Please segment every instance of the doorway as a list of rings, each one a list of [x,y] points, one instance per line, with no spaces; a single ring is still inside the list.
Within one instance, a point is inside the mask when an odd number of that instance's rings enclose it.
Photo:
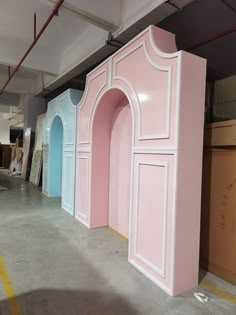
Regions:
[[[62,175],[63,153],[63,124],[61,119],[57,114],[53,120],[51,127],[50,140],[50,150],[49,181],[49,186],[50,196],[53,197],[61,197],[62,193]]]
[[[92,166],[91,215],[91,222],[93,226],[108,226],[127,238],[129,233],[130,186],[131,166],[132,130],[132,119],[130,105],[128,100],[124,93],[117,89],[111,89],[102,98],[99,103],[94,116],[92,139],[93,144],[92,157]]]

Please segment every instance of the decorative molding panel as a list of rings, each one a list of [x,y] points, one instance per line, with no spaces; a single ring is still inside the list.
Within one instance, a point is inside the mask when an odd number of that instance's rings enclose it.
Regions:
[[[86,111],[88,106],[85,105],[91,101],[87,99],[89,94],[89,97],[92,89],[96,90],[96,99],[98,98],[101,92],[105,87],[107,85],[108,79],[107,69],[106,67],[94,74],[92,74],[92,76],[87,78],[86,85],[86,86],[83,99],[81,101],[80,106],[78,110],[78,121],[82,128],[82,130],[86,131],[87,135],[83,135],[83,131],[79,136],[79,145],[85,144],[89,144],[90,135],[89,132],[90,119],[91,115],[92,108],[88,108],[88,113],[84,114],[84,111]],[[88,118],[86,119],[87,123],[86,123],[84,118],[81,122],[81,116],[85,114]],[[96,88],[97,83],[96,81],[99,81],[98,88],[97,86]],[[95,87],[90,87],[94,83]],[[99,80],[103,77],[105,78],[100,81]],[[84,136],[83,140],[80,139]]]
[[[153,61],[148,53],[145,41],[142,41],[124,54],[123,54],[117,59],[113,58],[114,60],[113,76],[114,80],[120,80],[126,83],[126,84],[130,89],[132,91],[137,103],[138,107],[138,116],[139,124],[138,122],[139,127],[138,132],[138,140],[143,140],[166,139],[170,139],[170,116],[171,102],[172,80],[172,70],[171,66],[162,66],[157,64]],[[134,53],[140,50],[140,49],[144,52],[146,60],[148,61],[149,65],[157,71],[166,73],[167,77],[166,76],[167,86],[168,86],[167,90],[166,101],[165,99],[166,105],[162,108],[166,108],[166,115],[165,132],[161,133],[159,132],[148,134],[142,131],[142,127],[144,123],[143,115],[141,115],[142,107],[145,108],[146,104],[142,105],[139,103],[147,100],[144,99],[147,98],[148,100],[148,94],[139,92],[135,85],[131,83],[131,81],[123,76],[117,74],[118,70],[118,64],[123,61],[128,63],[128,57],[133,58]],[[152,105],[154,110],[157,105],[154,102]],[[156,83],[156,89],[158,89],[158,85]],[[158,97],[156,101],[158,102]]]
[[[137,188],[137,193],[135,202],[136,208],[134,209],[135,223],[134,232],[135,230],[134,241],[134,257],[136,258],[164,278],[165,276],[166,245],[166,233],[167,217],[168,195],[168,163],[164,162],[150,161],[141,160],[136,163],[136,173],[137,179],[136,183],[138,187]],[[157,250],[160,250],[161,263],[160,266],[152,262],[146,258],[142,256],[138,249],[139,231],[140,207],[139,199],[140,197],[140,183],[144,182],[140,176],[140,167],[145,166],[150,168],[159,168],[163,169],[164,174],[161,185],[164,189],[163,190],[163,205],[158,207],[158,202],[156,205],[156,215],[159,218],[162,212],[162,233],[159,233],[158,227],[156,230],[156,238],[153,234],[151,241],[155,243],[157,239],[162,238],[161,247],[157,247]],[[153,187],[156,189],[154,182],[160,179],[160,173],[158,179],[157,175],[154,179],[155,170],[153,169],[153,174],[151,178],[149,175],[149,181],[144,183],[147,191],[152,191]],[[161,198],[157,191],[156,195],[150,194],[149,199],[145,193],[146,200],[152,200],[153,204],[156,197],[156,201]],[[150,217],[150,205],[146,210],[146,215]],[[151,216],[149,219],[150,223],[155,219]],[[147,228],[147,234],[150,232]]]
[[[88,227],[101,227],[109,224],[110,191],[120,193],[112,195],[112,209],[115,210],[116,197],[126,201],[125,210],[130,199],[129,220],[129,261],[142,272],[170,295],[177,295],[197,285],[199,239],[200,229],[201,168],[203,137],[206,63],[203,59],[182,51],[177,51],[174,35],[151,25],[87,75],[86,89],[77,114],[76,183],[76,217]],[[118,173],[126,169],[127,176],[120,181],[113,179],[110,170],[111,161],[117,161]],[[132,140],[124,137],[125,128],[115,124],[117,118],[129,124]],[[115,152],[110,149],[114,133],[120,140],[120,146],[115,146]],[[128,123],[129,115],[119,116],[129,105],[132,118]],[[123,231],[127,236],[127,210],[122,212],[125,222]],[[113,225],[120,229],[113,214]],[[124,193],[121,188],[124,181],[126,186]],[[130,190],[126,187],[130,181]],[[118,198],[117,205],[121,204]],[[131,152],[131,163],[130,155],[126,152]]]

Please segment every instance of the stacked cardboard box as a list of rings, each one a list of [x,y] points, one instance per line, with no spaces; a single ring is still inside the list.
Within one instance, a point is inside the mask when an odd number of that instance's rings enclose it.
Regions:
[[[235,284],[236,284],[236,120],[222,122],[209,124],[205,131],[205,144],[203,166],[202,204],[201,235],[201,249],[200,253],[201,267]]]

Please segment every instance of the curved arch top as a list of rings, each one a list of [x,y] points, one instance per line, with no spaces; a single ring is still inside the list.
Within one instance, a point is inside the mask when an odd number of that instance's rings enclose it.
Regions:
[[[52,187],[53,179],[52,165],[50,160],[53,155],[52,149],[56,151],[55,144],[51,145],[50,140],[52,125],[56,117],[60,117],[63,126],[62,159],[62,171],[61,178],[62,184],[61,195],[56,196],[61,196],[61,204],[63,209],[67,210],[70,214],[74,215],[74,189],[71,187],[74,187],[75,157],[75,150],[76,142],[75,144],[76,132],[76,107],[82,96],[83,92],[78,90],[69,89],[48,103],[48,108],[45,119],[44,132],[44,147],[43,170],[43,185],[42,189],[45,194],[50,197],[56,197]],[[60,140],[55,138],[59,144]]]
[[[82,96],[83,92],[78,90],[69,89],[60,95],[48,103],[48,108],[45,120],[44,145],[49,144],[49,137],[51,125],[53,120],[56,115],[60,116],[64,126],[65,130],[65,139],[64,146],[70,145],[74,145],[75,141],[75,131],[74,133],[76,123],[75,119],[76,113],[76,106],[79,102]]]
[[[174,58],[178,56],[177,48],[176,45],[175,34],[170,33],[165,31],[165,30],[152,26],[149,27],[149,32],[150,42],[153,48],[153,49],[157,54],[158,55],[163,58]]]
[[[107,225],[107,214],[104,210],[108,200],[102,199],[95,193],[108,184],[108,167],[104,163],[108,163],[114,153],[107,154],[110,147],[104,143],[112,139],[108,123],[111,119],[111,112],[107,111],[108,118],[98,128],[94,121],[94,116],[100,106],[110,106],[109,111],[119,102],[121,94],[126,96],[132,112],[133,130],[130,150],[131,154],[130,178],[129,261],[169,294],[176,295],[198,285],[198,275],[200,219],[201,181],[203,134],[206,63],[204,59],[183,51],[177,51],[174,35],[151,25],[87,75],[85,92],[77,112],[77,121],[76,196],[76,217],[89,228]],[[100,136],[101,151],[97,143],[93,143],[94,127]],[[95,156],[100,156],[102,162],[100,168]],[[100,215],[96,210],[99,204],[103,204]],[[122,174],[122,166],[118,166],[118,173]],[[122,148],[116,153],[122,155]],[[107,152],[105,156],[101,158],[103,152]],[[121,92],[112,93],[116,90]]]
[[[132,119],[132,141],[134,144],[134,140],[135,120],[135,112],[137,101],[137,99],[131,97],[129,89],[126,89],[120,86],[112,86],[108,89],[104,90],[101,92],[99,94],[94,105],[89,121],[89,128],[91,131],[89,141],[89,143],[92,143],[92,134],[94,123],[94,117],[99,106],[99,105],[105,97],[106,99],[107,94],[113,94],[113,98],[114,102],[121,102],[122,98],[126,97],[128,101],[130,107]]]
[[[160,146],[160,140],[164,143],[168,139],[169,146],[173,146],[176,139],[171,135],[171,131],[175,126],[174,120],[176,104],[174,103],[176,98],[177,73],[179,52],[176,52],[175,37],[174,35],[153,26],[150,26],[116,53],[109,58],[87,76],[86,89],[79,108],[78,121],[82,116],[88,118],[91,114],[88,104],[91,102],[90,95],[94,94],[96,101],[104,91],[114,86],[128,91],[129,96],[135,101],[135,115],[137,122],[135,133],[135,145],[145,145],[149,145],[144,140],[157,140]],[[89,119],[84,119],[81,123],[83,127],[78,139],[78,145],[82,144],[89,145],[91,134]],[[149,110],[150,106],[152,110],[152,116]],[[153,103],[156,98],[158,104]],[[145,79],[148,75],[149,80]],[[132,67],[133,71],[129,71]]]

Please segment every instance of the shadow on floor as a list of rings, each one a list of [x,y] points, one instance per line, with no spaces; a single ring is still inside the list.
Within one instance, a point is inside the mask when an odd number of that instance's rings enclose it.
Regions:
[[[199,285],[203,279],[204,281],[204,279],[206,276],[208,272],[206,270],[202,269],[200,269],[199,272]]]
[[[140,314],[122,298],[117,295],[113,295],[109,292],[83,291],[42,289],[20,295],[17,299],[20,305],[22,313],[21,315],[91,315],[89,314],[98,315],[119,315],[123,314],[132,315],[136,315]],[[14,314],[10,311],[9,306],[14,304],[14,298],[8,301],[6,300],[0,302],[0,314],[5,315]]]

